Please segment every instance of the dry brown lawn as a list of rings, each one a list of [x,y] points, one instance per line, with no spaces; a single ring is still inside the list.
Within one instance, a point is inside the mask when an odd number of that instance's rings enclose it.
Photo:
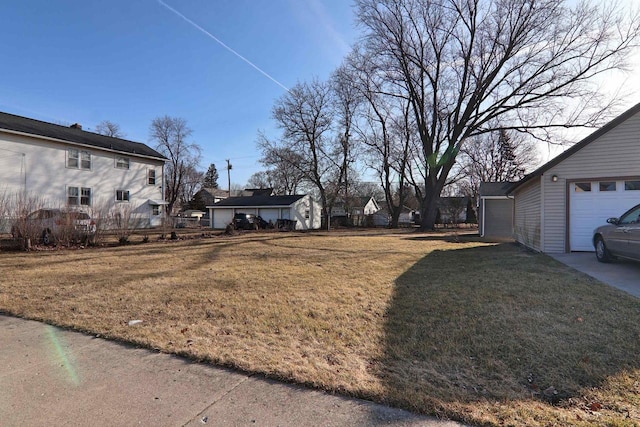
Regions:
[[[380,231],[376,232],[290,233],[250,233],[238,236],[171,242],[158,242],[111,248],[41,252],[0,252],[0,310],[6,312],[197,359],[410,409],[475,424],[520,425],[639,425],[640,413],[640,301],[568,268],[543,255],[530,253],[510,243],[484,243],[473,236]],[[131,327],[128,322],[137,318],[144,321]]]

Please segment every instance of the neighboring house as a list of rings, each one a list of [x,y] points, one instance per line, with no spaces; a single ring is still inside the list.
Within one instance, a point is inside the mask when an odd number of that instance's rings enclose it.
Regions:
[[[182,218],[187,218],[196,219],[199,221],[205,215],[204,211],[189,209],[191,210],[186,210],[181,213]]]
[[[272,188],[254,188],[252,189],[244,189],[239,196],[245,197],[256,196],[273,196],[274,194],[274,189]]]
[[[295,230],[302,230],[317,229],[321,227],[321,210],[319,204],[311,199],[310,195],[296,195],[280,196],[259,195],[255,196],[227,198],[207,207],[211,221],[211,228],[218,229],[223,229],[232,222],[235,213],[248,213],[261,216],[265,221],[275,223],[279,220],[288,220],[295,221]]]
[[[515,183],[509,182],[482,182],[480,185],[480,191],[478,211],[479,216],[478,220],[479,234],[481,237],[494,238],[513,238],[513,198],[507,195],[507,190]]]
[[[196,200],[204,206],[212,205],[213,204],[228,197],[228,191],[217,188],[206,188],[202,187],[199,191],[195,193],[193,199]]]
[[[144,144],[84,131],[78,123],[68,127],[40,121],[0,112],[0,194],[38,195],[47,208],[64,206],[86,211],[109,210],[117,206],[126,208],[142,227],[160,225],[164,201],[164,185],[163,180],[166,157]]]
[[[619,216],[627,210],[640,202],[640,103],[621,115],[510,187],[509,194],[514,195],[514,233],[517,241],[535,250],[547,253],[561,253],[575,251],[593,251],[592,234],[596,227],[606,223],[607,218]]]
[[[367,224],[366,218],[381,210],[376,200],[372,197],[355,197],[351,199],[351,205],[349,208],[350,213],[347,216],[347,210],[344,201],[337,201],[331,210],[331,215],[332,221],[338,221],[342,222],[346,225],[348,217],[351,219],[350,224],[358,226],[363,226]]]

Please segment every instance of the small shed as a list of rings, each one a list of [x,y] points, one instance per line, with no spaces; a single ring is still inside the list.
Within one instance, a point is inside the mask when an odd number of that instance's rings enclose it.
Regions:
[[[207,207],[211,221],[211,229],[223,229],[232,222],[236,213],[246,213],[260,216],[266,221],[274,224],[281,220],[295,221],[295,230],[302,230],[319,229],[321,225],[321,210],[319,204],[308,195],[287,195],[283,196],[256,195],[244,197],[233,197],[222,200]]]
[[[479,206],[478,213],[479,233],[481,237],[492,238],[513,238],[513,211],[514,209],[513,198],[506,195],[513,182],[481,182],[480,187]]]

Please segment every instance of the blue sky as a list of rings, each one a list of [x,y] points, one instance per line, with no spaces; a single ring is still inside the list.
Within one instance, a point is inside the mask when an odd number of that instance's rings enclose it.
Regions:
[[[285,91],[279,84],[289,87],[314,77],[325,78],[339,65],[357,35],[350,0],[162,0],[73,1],[69,0],[45,1],[24,0],[0,3],[0,36],[3,42],[0,76],[0,111],[61,124],[81,123],[86,130],[93,130],[102,119],[118,123],[128,139],[155,145],[149,139],[149,125],[155,117],[166,115],[185,118],[193,130],[192,141],[203,147],[202,170],[213,162],[222,171],[228,157],[233,165],[232,182],[244,185],[251,174],[263,168],[257,162],[260,156],[255,147],[258,129],[273,135],[278,134],[270,115],[273,104]],[[274,82],[211,37],[218,39],[278,82]]]
[[[104,119],[118,123],[128,139],[155,145],[149,138],[149,125],[155,117],[166,115],[185,118],[193,130],[192,141],[203,147],[202,170],[212,162],[223,172],[228,157],[233,165],[232,182],[243,186],[251,174],[262,169],[256,144],[258,129],[272,136],[279,134],[271,117],[271,109],[286,87],[317,77],[324,79],[338,66],[357,37],[350,0],[115,0],[109,1],[43,0],[0,1],[0,36],[2,40],[0,75],[0,111],[66,125],[78,122],[89,131]],[[627,107],[638,102],[637,55],[632,60],[633,71],[603,81],[604,90],[614,91],[623,86]],[[543,161],[560,153],[560,147],[540,147]],[[266,76],[218,42],[214,37],[263,71]],[[622,4],[633,4],[633,0],[623,0]]]

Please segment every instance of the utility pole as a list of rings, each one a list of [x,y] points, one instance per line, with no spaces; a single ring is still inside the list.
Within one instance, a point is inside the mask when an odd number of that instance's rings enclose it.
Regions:
[[[228,196],[231,197],[231,192],[230,175],[230,170],[232,169],[232,165],[230,163],[230,159],[226,159],[227,165],[228,183]]]

